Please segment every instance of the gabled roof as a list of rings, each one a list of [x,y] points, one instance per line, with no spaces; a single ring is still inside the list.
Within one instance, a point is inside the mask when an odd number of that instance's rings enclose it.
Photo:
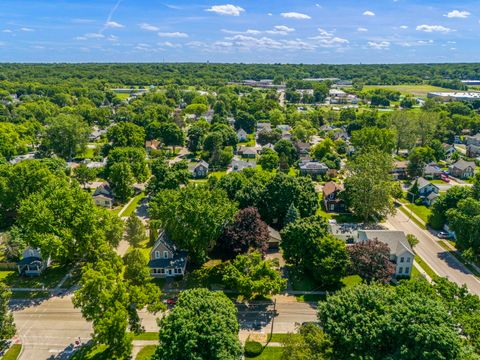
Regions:
[[[433,184],[429,181],[422,177],[419,177],[417,180],[417,184],[419,189],[421,189],[429,185],[431,185],[435,187],[437,187],[437,186]]]
[[[470,167],[474,169],[475,167],[475,163],[473,162],[466,161],[462,159],[461,159],[452,165],[453,168],[456,168],[460,170],[464,170]]]
[[[161,231],[151,251],[153,252],[161,243],[169,252],[173,253],[173,258],[167,258],[169,259],[162,258],[151,260],[149,261],[148,266],[152,268],[169,268],[167,267],[176,268],[184,268],[186,264],[187,260],[188,253],[185,251],[178,251],[175,245],[165,231]]]
[[[343,186],[342,184],[338,184],[334,182],[330,181],[325,184],[323,188],[323,192],[324,196],[327,196],[335,192],[336,191],[341,191],[343,190]]]
[[[232,163],[232,169],[235,171],[240,171],[246,168],[254,168],[256,167],[256,163],[255,161],[247,162],[249,161],[237,160],[233,160]]]
[[[403,231],[379,230],[358,230],[358,241],[364,241],[377,239],[379,241],[388,245],[390,249],[390,253],[399,256],[408,251],[413,257],[414,255],[413,251]]]
[[[189,171],[193,172],[194,171],[199,167],[202,166],[206,168],[207,169],[209,168],[209,164],[206,161],[202,160],[197,163],[193,163],[188,165],[188,167]]]
[[[238,150],[243,154],[257,154],[257,149],[254,147],[242,147]]]
[[[427,174],[441,174],[442,172],[442,170],[435,164],[430,163],[430,164],[425,165],[424,169],[424,173]]]
[[[328,170],[328,167],[323,163],[318,162],[314,161],[310,161],[299,164],[300,169],[309,170]]]

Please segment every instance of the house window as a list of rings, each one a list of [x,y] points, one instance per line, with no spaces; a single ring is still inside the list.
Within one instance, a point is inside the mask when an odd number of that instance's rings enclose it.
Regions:
[[[165,272],[165,269],[161,268],[160,270],[159,268],[159,273],[162,274],[166,273]]]
[[[160,257],[160,251],[155,251],[155,259],[161,258]]]
[[[157,269],[155,268],[153,269],[152,270],[153,274],[157,274]]]
[[[403,263],[404,261],[404,257],[401,257],[400,262]]]
[[[168,251],[164,251],[164,252],[163,256],[164,254],[164,258],[168,258]]]
[[[400,267],[398,273],[401,274],[403,273],[403,267]]]
[[[334,203],[333,205],[332,203],[330,206],[330,211],[334,211],[335,207]]]
[[[409,269],[410,271],[409,267],[406,267],[405,270],[405,274],[409,274]]]
[[[406,259],[407,264],[408,263],[410,262],[410,258],[408,256]]]

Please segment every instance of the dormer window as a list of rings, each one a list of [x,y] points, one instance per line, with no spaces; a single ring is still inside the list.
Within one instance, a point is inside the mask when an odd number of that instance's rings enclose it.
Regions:
[[[168,258],[168,251],[164,251],[164,252],[163,256],[164,254],[164,258]]]
[[[160,257],[160,251],[155,251],[155,259],[159,259]]]

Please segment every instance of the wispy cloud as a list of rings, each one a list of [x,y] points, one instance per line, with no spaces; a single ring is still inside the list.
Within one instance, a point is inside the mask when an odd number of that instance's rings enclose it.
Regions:
[[[375,13],[369,10],[365,11],[363,13],[364,16],[368,16],[372,17],[376,15]]]
[[[182,32],[159,32],[158,35],[159,37],[176,38],[187,38],[190,36],[186,33]]]
[[[139,25],[142,30],[151,31],[158,31],[159,29],[158,27],[147,23],[141,23]]]
[[[281,13],[281,16],[285,18],[295,19],[300,20],[307,20],[312,18],[309,15],[301,13],[295,12],[283,12],[285,13]]]
[[[418,25],[416,28],[417,31],[421,31],[430,33],[434,32],[447,33],[454,31],[453,29],[446,27],[442,25],[428,25],[424,24],[422,25]]]
[[[4,33],[13,33],[13,30],[9,29],[5,29],[0,32]]]
[[[453,10],[444,15],[445,17],[452,18],[466,18],[471,15],[471,13],[467,11]]]
[[[284,25],[277,25],[279,26],[274,26],[274,28],[270,30],[266,30],[248,29],[244,31],[238,31],[223,29],[221,31],[228,34],[233,34],[254,35],[266,34],[273,35],[287,35],[295,31],[295,29]]]
[[[363,27],[360,27],[356,29],[358,30],[356,31],[361,32],[368,32],[368,29]]]
[[[24,27],[20,28],[20,31],[27,32],[32,32],[36,31],[32,28],[27,27]]]
[[[313,40],[318,44],[319,47],[328,48],[340,47],[349,44],[349,40],[341,37],[335,36],[333,32],[330,32],[321,28],[318,28],[319,34],[319,35],[312,37],[308,39]]]
[[[217,14],[223,15],[236,16],[240,16],[242,12],[246,11],[242,7],[230,4],[226,4],[224,5],[215,5],[205,10],[205,11],[209,12],[213,12]]]
[[[105,28],[112,28],[119,29],[117,28],[122,28],[126,27],[124,25],[119,23],[115,21],[107,21],[105,24]]]
[[[379,42],[369,41],[368,44],[369,47],[373,49],[380,50],[384,50],[389,49],[390,46],[390,42],[388,41],[381,41]]]

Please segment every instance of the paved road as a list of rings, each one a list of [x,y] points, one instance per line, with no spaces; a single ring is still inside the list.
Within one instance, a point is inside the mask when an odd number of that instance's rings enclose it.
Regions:
[[[74,308],[71,302],[71,296],[52,298],[39,304],[17,309],[14,313],[18,334],[25,348],[19,360],[67,359],[72,351],[72,344],[80,337],[82,342],[88,342],[92,330],[91,325],[83,319],[79,310]],[[297,323],[316,321],[316,304],[292,302],[277,302],[274,326],[274,332],[294,332]],[[252,331],[269,332],[273,315],[273,303],[264,303],[247,306],[239,306],[239,320],[242,332]],[[148,332],[158,332],[157,316],[142,311],[141,316],[143,325]]]
[[[466,284],[470,291],[480,296],[480,282],[470,271],[448,252],[439,245],[437,239],[427,231],[419,227],[406,215],[402,211],[397,211],[396,215],[388,218],[386,225],[390,228],[404,231],[407,234],[413,234],[419,239],[419,244],[414,248],[418,254],[437,274],[450,280],[460,285]]]

